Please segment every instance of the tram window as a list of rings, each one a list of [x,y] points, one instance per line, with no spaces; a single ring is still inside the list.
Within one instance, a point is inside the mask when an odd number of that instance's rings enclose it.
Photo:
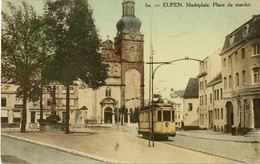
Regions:
[[[174,117],[175,119],[174,115],[175,117],[174,113],[175,114],[173,110],[172,112],[172,121],[174,121]]]
[[[162,121],[161,118],[162,111],[161,113],[160,109],[157,113],[157,121]]]
[[[163,111],[163,121],[170,121],[170,111]]]

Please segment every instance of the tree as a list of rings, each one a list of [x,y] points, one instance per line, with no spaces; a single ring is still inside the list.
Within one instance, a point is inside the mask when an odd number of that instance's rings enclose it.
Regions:
[[[97,32],[92,15],[92,13],[86,0],[48,0],[45,5],[45,23],[50,27],[48,36],[50,41],[53,43],[54,57],[52,64],[49,68],[48,75],[50,79],[55,80],[66,86],[66,129],[65,133],[69,134],[69,118],[70,114],[69,110],[69,88],[76,80],[80,79],[90,88],[96,89],[105,84],[105,80],[107,77],[107,66],[102,63],[102,57],[98,52],[101,44]]]
[[[29,5],[22,1],[22,6],[16,7],[11,4],[12,3],[7,3],[7,11],[2,13],[2,34],[1,38],[2,46],[2,54],[1,58],[2,62],[2,78],[18,86],[17,92],[18,96],[22,98],[23,102],[22,119],[21,128],[21,132],[26,132],[26,109],[27,101],[33,101],[37,100],[39,91],[38,87],[40,79],[39,73],[40,69],[40,63],[37,56],[41,53],[40,46],[41,48],[41,43],[39,38],[41,38],[40,28],[41,24],[40,17],[37,15],[32,6]]]

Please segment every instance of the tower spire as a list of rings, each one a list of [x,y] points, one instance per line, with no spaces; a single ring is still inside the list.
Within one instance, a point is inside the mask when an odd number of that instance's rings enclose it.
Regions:
[[[122,6],[123,8],[123,12],[122,16],[135,16],[134,9],[134,4],[135,6],[134,0],[123,0]]]

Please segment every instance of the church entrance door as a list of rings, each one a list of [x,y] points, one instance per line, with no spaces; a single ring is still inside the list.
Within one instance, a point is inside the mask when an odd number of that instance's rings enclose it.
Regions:
[[[112,109],[110,107],[106,107],[108,108],[105,108],[104,113],[104,117],[105,123],[112,123]]]

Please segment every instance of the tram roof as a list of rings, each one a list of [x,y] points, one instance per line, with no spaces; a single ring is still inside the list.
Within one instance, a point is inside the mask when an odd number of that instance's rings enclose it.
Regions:
[[[164,107],[174,107],[172,105],[163,103],[156,103],[158,104],[151,105],[151,108],[155,108]],[[146,110],[150,109],[150,107],[149,105],[147,106],[146,106],[140,109],[140,111]]]

